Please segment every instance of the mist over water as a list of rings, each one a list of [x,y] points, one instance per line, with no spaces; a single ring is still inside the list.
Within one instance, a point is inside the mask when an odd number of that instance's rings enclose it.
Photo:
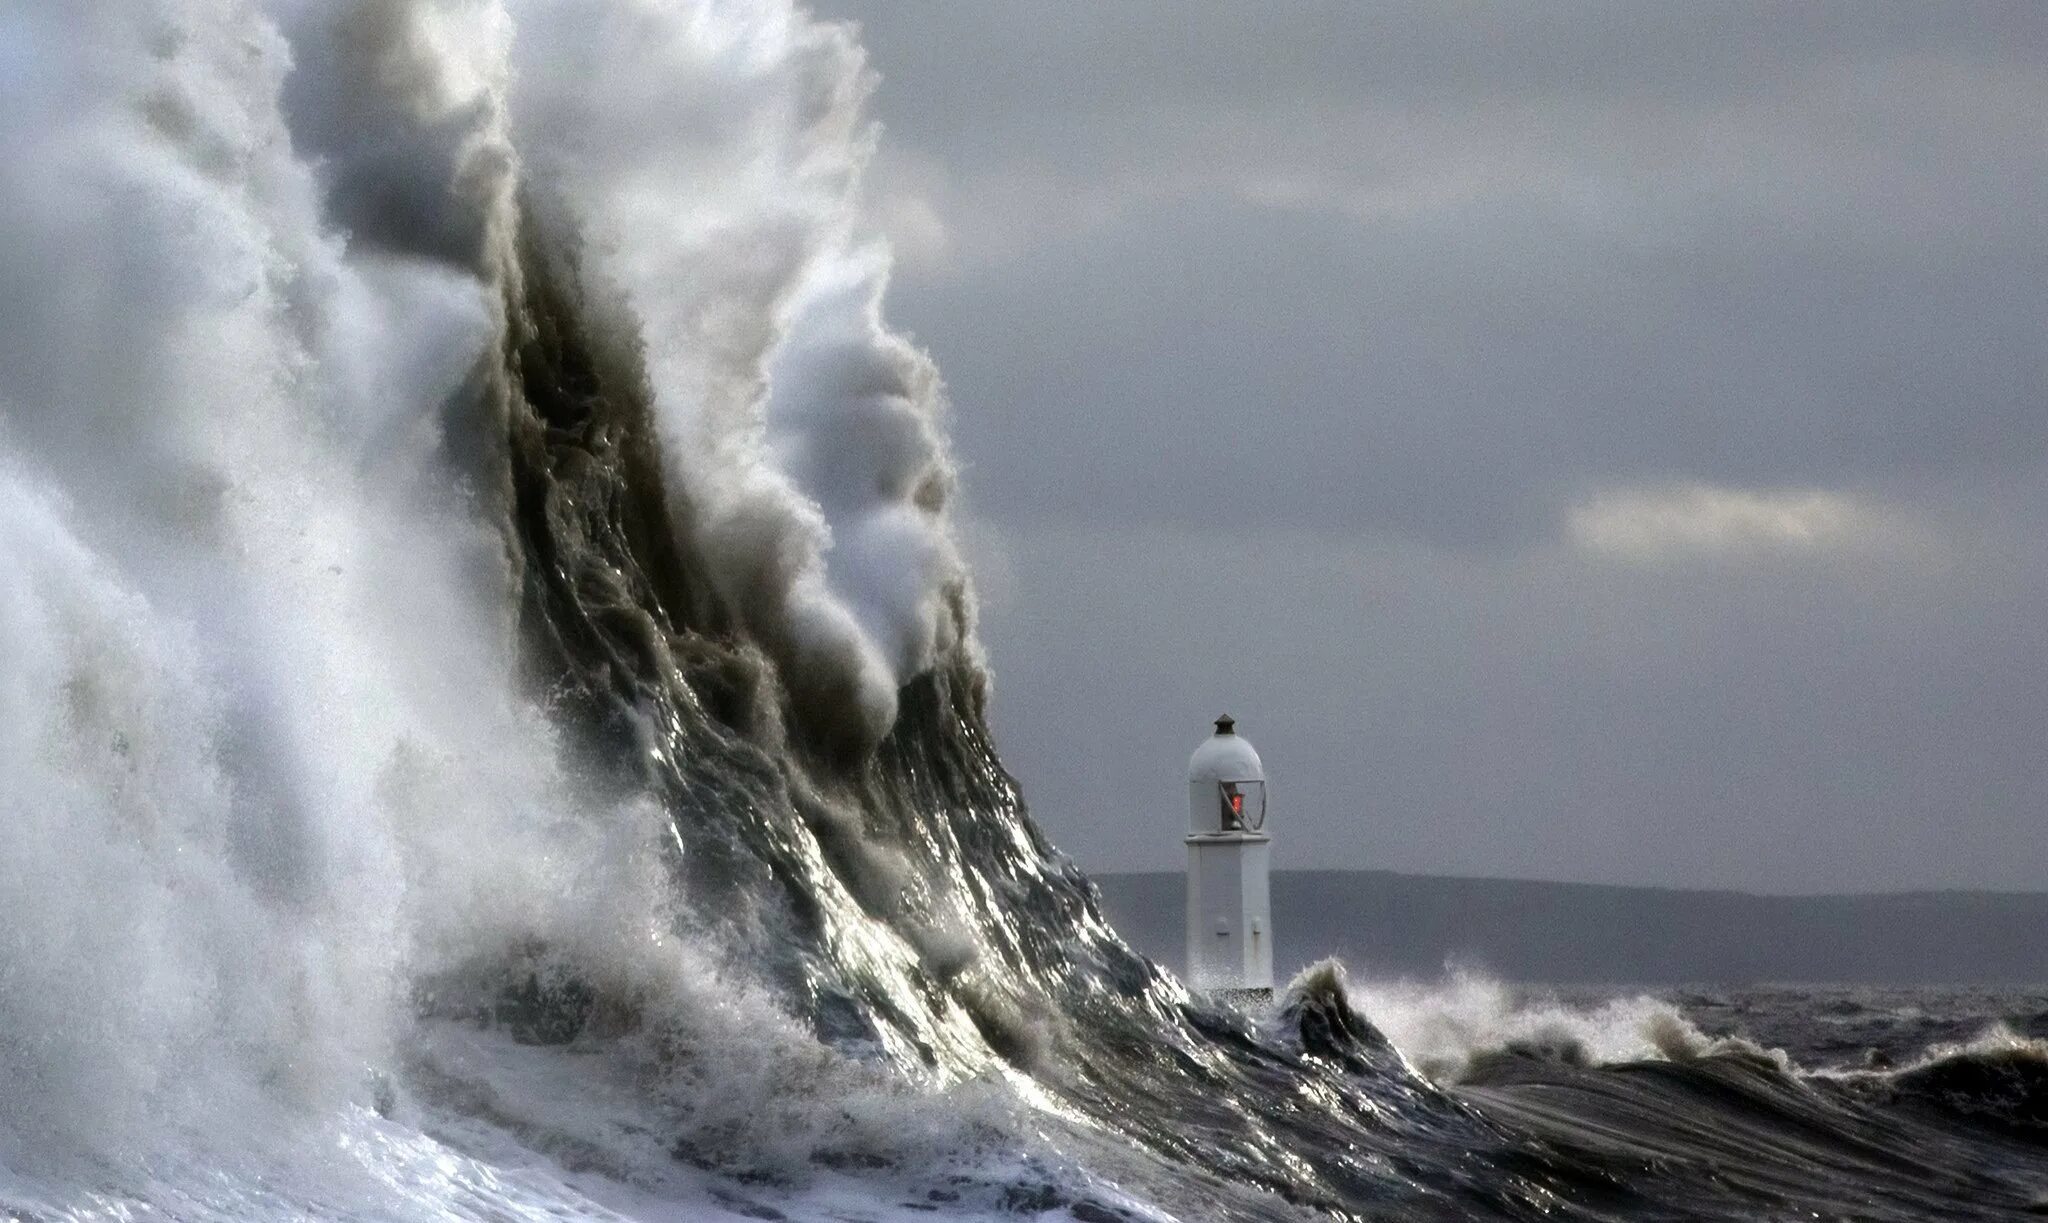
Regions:
[[[1490,1076],[1475,1090],[1417,1065],[1443,1025],[1411,998],[1390,1044],[1332,967],[1305,975],[1270,1013],[1195,998],[1107,928],[1090,885],[1038,835],[988,739],[971,589],[948,523],[954,488],[936,368],[883,321],[888,252],[856,227],[867,73],[852,33],[783,4],[568,0],[172,0],[112,6],[76,1],[14,7],[0,25],[0,649],[0,1213],[41,1218],[968,1217],[1752,1217],[1755,1208],[1866,1200],[1867,1168],[1780,1158],[1760,1181],[1722,1180],[1660,1150],[1609,1147]],[[1994,1217],[2025,1205],[2041,1170],[2026,1142],[1955,1131],[1939,1176],[1899,1189],[1877,1217]],[[1791,1101],[1846,1148],[1915,1144],[1951,1121],[1873,1119],[1880,1104],[1818,1096],[1787,1066],[1688,1045],[1691,1065],[1756,1077],[1755,1131],[1776,1136]],[[1599,1079],[1608,1051],[1528,1063],[1664,1109],[1698,1084]],[[2030,1092],[2036,1050],[2018,1035],[1991,1053]]]

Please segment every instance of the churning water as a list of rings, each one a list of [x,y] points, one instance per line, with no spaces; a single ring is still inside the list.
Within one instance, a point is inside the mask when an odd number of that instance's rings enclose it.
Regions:
[[[849,33],[771,0],[40,0],[0,8],[0,1013],[0,1215],[23,1219],[1054,1218],[1997,1218],[2028,1210],[2048,1183],[2042,1047],[1988,1019],[1899,1041],[1949,996],[1795,1016],[1849,1030],[1861,1063],[1704,1035],[1739,998],[1527,1003],[1474,987],[1350,997],[1334,969],[1309,973],[1270,1014],[1210,1005],[1127,949],[1101,919],[1089,884],[1038,835],[988,739],[970,582],[953,544],[936,372],[880,318],[887,257],[856,226],[865,72]]]

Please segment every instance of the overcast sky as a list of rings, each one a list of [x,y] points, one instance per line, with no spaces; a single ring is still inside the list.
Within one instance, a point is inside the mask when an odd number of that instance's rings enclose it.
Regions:
[[[878,74],[874,215],[899,252],[889,315],[935,355],[948,380],[1004,755],[1051,836],[1091,870],[1180,867],[1186,757],[1217,712],[1232,712],[1268,761],[1277,863],[1779,890],[2048,885],[2048,19],[2040,4],[1244,4],[829,0],[821,13],[858,19]]]

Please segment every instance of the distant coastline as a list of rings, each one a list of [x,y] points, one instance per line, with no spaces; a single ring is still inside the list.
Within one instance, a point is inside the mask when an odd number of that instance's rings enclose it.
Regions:
[[[1284,975],[1303,964],[1334,954],[1363,977],[1436,977],[1455,964],[1515,982],[1645,984],[1784,981],[1885,984],[2006,984],[2048,981],[2048,893],[1930,892],[1794,896],[1356,871],[1274,871],[1275,967]],[[1094,874],[1110,919],[1136,948],[1179,972],[1183,959],[1183,876],[1177,872]]]

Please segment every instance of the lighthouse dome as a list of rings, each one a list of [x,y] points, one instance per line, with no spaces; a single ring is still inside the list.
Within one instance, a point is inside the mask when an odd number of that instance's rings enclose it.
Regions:
[[[1217,718],[1215,733],[1199,745],[1190,758],[1188,779],[1192,782],[1210,782],[1263,780],[1265,776],[1260,758],[1248,740],[1234,732],[1234,720],[1227,716]]]
[[[1215,733],[1196,748],[1189,761],[1190,831],[1197,835],[1262,835],[1265,813],[1265,775],[1261,760],[1249,742],[1235,733],[1233,720],[1226,716],[1217,719]]]

